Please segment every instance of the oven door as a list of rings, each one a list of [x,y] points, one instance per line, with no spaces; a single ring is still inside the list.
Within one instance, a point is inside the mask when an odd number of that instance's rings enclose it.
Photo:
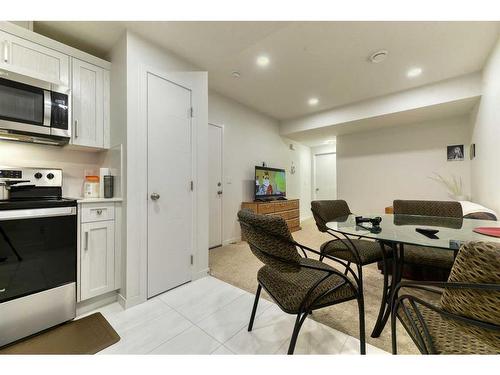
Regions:
[[[68,284],[76,282],[77,230],[77,224],[76,207],[53,207],[55,208],[25,209],[0,211],[0,306],[6,302]]]

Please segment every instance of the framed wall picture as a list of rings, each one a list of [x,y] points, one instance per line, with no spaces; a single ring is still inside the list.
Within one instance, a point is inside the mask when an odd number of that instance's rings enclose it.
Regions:
[[[463,161],[464,159],[464,145],[449,145],[451,146],[447,146],[447,160],[450,161]]]

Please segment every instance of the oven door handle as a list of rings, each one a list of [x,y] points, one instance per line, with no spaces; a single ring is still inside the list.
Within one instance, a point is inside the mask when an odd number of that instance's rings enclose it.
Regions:
[[[37,218],[53,217],[62,216],[75,216],[77,211],[75,207],[54,207],[50,208],[28,209],[10,210],[0,211],[0,221],[15,220]]]

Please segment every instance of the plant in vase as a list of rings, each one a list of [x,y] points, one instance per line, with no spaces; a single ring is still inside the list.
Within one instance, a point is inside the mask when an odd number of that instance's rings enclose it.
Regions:
[[[466,199],[468,198],[464,195],[462,178],[457,176],[453,175],[449,178],[446,178],[437,173],[433,173],[436,175],[433,177],[428,177],[431,179],[443,185],[447,189],[449,196],[455,200],[460,201],[468,200]]]

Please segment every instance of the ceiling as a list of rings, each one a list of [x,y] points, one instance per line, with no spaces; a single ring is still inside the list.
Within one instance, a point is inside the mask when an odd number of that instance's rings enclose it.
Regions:
[[[104,58],[126,28],[208,71],[210,88],[279,120],[294,118],[320,111],[481,70],[499,35],[499,22],[68,22],[36,21],[35,31]],[[377,64],[368,62],[368,55],[380,49],[389,50],[387,60]],[[270,63],[265,69],[256,65],[256,58],[263,54],[269,57]],[[424,70],[420,76],[410,79],[405,74],[412,67],[420,67]],[[310,97],[319,97],[319,103],[313,108],[306,103]],[[233,78],[232,71],[239,71],[241,78]]]
[[[327,144],[327,140],[336,140],[337,136],[350,133],[380,129],[387,127],[411,124],[416,124],[448,118],[468,115],[472,111],[479,101],[480,97],[472,97],[455,101],[442,103],[430,106],[397,112],[334,125],[295,133],[287,135],[287,137],[310,147]]]

